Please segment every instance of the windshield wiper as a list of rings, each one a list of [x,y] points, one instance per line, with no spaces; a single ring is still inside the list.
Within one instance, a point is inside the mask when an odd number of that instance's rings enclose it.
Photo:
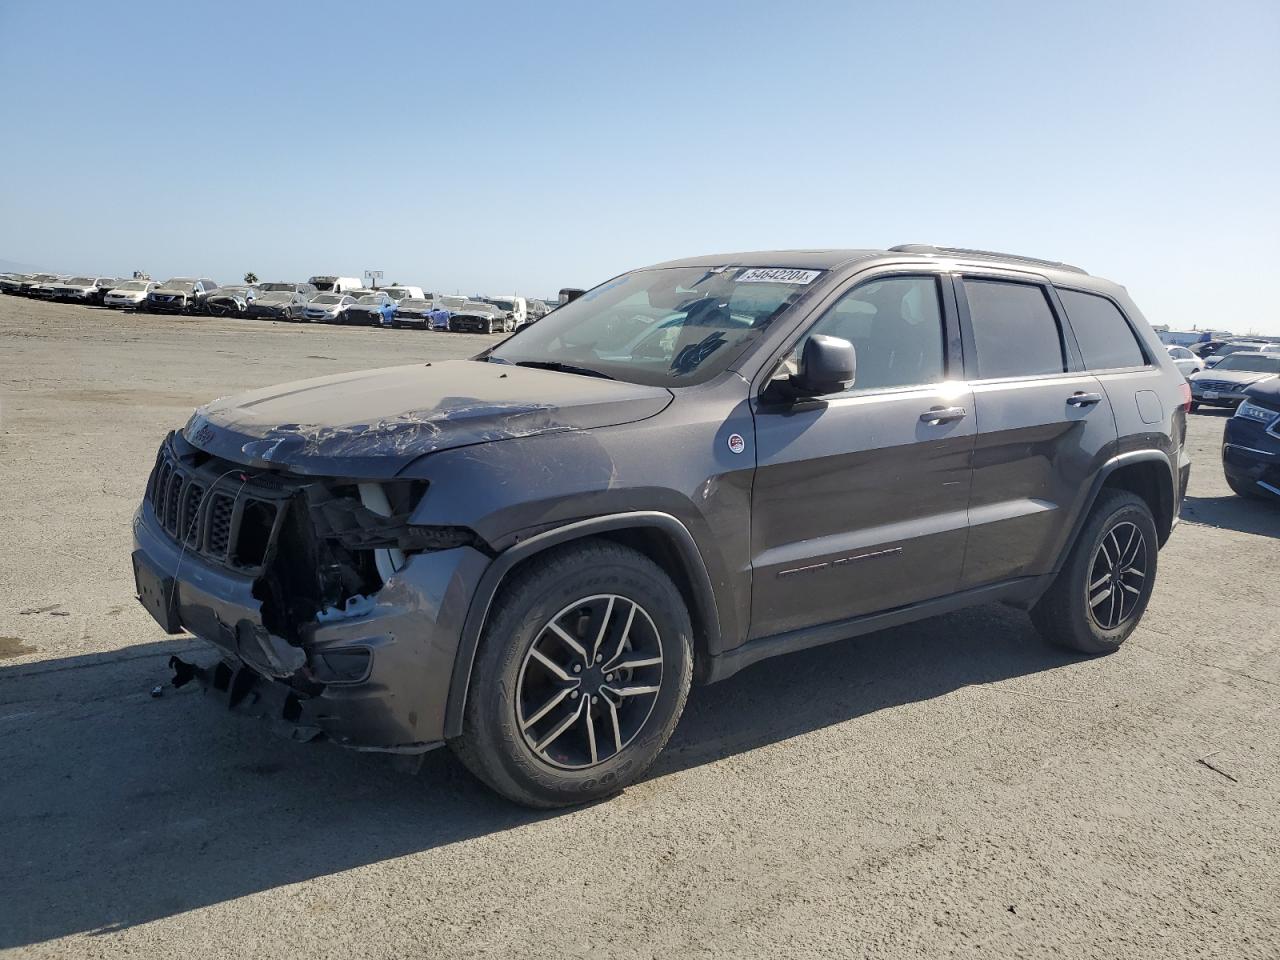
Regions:
[[[612,380],[616,378],[600,371],[589,368],[556,361],[527,360],[515,362],[516,366],[535,368],[580,375]]]

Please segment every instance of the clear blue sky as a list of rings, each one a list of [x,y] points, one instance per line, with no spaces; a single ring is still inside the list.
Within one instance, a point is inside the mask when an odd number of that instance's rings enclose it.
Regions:
[[[590,285],[627,268],[677,256],[757,248],[930,242],[1008,250],[1070,261],[1126,284],[1152,321],[1280,333],[1280,309],[1271,289],[1280,253],[1280,2],[1206,3],[643,3],[73,3],[4,0],[0,4],[0,86],[7,98],[0,166],[0,257],[53,269],[210,275],[227,282],[252,269],[265,279],[384,269],[386,278],[445,290],[550,294],[565,285]]]

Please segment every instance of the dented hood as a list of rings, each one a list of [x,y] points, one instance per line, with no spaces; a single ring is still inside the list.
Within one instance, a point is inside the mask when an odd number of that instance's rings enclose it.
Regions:
[[[435,451],[486,442],[634,422],[657,414],[671,402],[672,394],[663,388],[503,364],[456,360],[363,371],[293,382],[219,399],[196,410],[183,432],[185,439],[206,452],[248,466],[281,468],[296,473],[366,479],[392,478],[416,458]]]

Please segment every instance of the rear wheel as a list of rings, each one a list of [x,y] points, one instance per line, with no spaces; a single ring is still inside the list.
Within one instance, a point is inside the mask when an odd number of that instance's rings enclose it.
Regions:
[[[1040,633],[1055,644],[1086,653],[1099,654],[1115,651],[1135,629],[1145,610],[1155,582],[1158,551],[1158,536],[1154,519],[1145,501],[1127,490],[1103,489],[1077,541],[1053,584],[1032,610],[1032,618]]]
[[[667,575],[646,556],[608,541],[586,541],[550,550],[505,583],[487,624],[474,665],[461,737],[450,743],[457,755],[478,778],[509,799],[529,806],[547,808],[591,801],[614,793],[641,777],[667,742],[683,709],[692,677],[691,626],[681,595]]]

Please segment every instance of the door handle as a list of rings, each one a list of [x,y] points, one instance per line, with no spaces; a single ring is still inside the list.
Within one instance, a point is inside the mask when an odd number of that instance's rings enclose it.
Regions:
[[[967,412],[964,407],[955,406],[951,407],[933,407],[920,415],[920,421],[930,425],[935,425],[959,420],[966,416]]]
[[[1090,393],[1078,392],[1067,398],[1066,403],[1069,405],[1079,407],[1085,407],[1100,403],[1102,399],[1102,395],[1098,393]]]

